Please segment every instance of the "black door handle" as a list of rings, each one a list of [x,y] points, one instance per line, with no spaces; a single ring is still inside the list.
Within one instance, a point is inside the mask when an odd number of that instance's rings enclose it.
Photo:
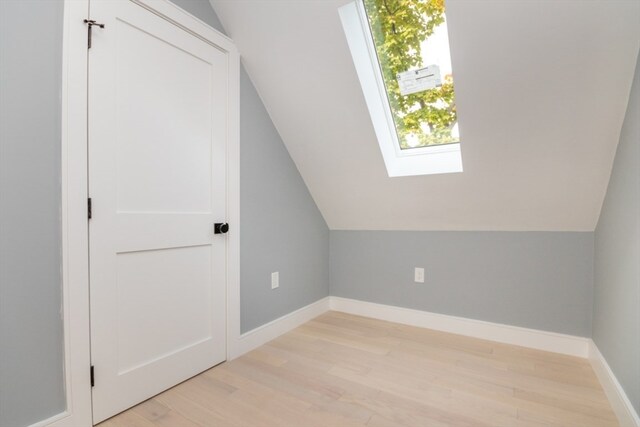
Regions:
[[[214,234],[225,234],[229,231],[229,227],[228,223],[215,223],[214,226]]]

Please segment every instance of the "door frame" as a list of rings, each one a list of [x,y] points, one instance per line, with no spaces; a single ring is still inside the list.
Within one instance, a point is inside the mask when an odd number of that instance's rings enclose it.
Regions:
[[[89,270],[87,205],[88,189],[87,131],[88,51],[86,44],[87,29],[83,21],[89,17],[89,0],[64,0],[63,56],[62,69],[61,185],[62,253],[62,308],[64,339],[64,375],[66,399],[65,411],[33,426],[75,427],[92,425],[90,370]],[[232,40],[168,0],[122,0],[136,3],[227,53],[229,60],[227,143],[227,216],[224,220],[231,224],[231,232],[227,234],[226,319],[226,349],[227,361],[236,355],[240,334],[240,170],[239,54]]]

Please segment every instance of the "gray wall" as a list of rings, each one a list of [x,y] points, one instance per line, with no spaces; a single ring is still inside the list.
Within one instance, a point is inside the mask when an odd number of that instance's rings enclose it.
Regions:
[[[271,120],[243,66],[240,79],[241,99],[240,125],[241,130],[241,332],[248,331],[329,295],[329,231],[326,224]],[[223,28],[209,3],[205,0],[171,0],[175,3],[223,33]],[[271,290],[271,272],[279,271],[280,288]]]
[[[593,339],[610,366],[638,413],[640,413],[640,61],[637,66],[626,115],[620,138],[608,188],[595,234],[595,271]]]
[[[329,295],[329,230],[279,136],[244,69],[241,74],[241,294],[241,330],[245,332]],[[271,291],[270,275],[273,271],[279,271],[280,287]]]
[[[590,337],[592,295],[593,233],[527,232],[473,232],[331,231],[331,295],[481,320],[581,336]],[[414,283],[414,267],[425,267],[425,284]]]
[[[65,406],[63,384],[63,344],[61,315],[60,218],[60,128],[61,54],[63,7],[60,1],[0,0],[0,425],[9,427],[26,425],[62,412]]]

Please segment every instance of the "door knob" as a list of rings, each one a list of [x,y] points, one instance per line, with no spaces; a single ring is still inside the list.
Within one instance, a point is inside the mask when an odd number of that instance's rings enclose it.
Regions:
[[[229,231],[229,227],[228,223],[215,223],[214,226],[214,234],[225,234]]]

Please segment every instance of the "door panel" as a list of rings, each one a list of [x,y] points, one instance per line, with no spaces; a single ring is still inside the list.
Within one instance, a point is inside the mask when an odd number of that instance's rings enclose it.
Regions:
[[[90,227],[90,272],[92,363],[95,367],[95,386],[93,390],[94,423],[103,420],[223,361],[226,353],[225,340],[226,238],[213,233],[213,223],[224,221],[226,214],[226,166],[228,55],[223,51],[131,1],[91,0],[91,18],[106,25],[104,29],[94,28],[92,46],[89,52],[89,188],[93,211]]]
[[[209,321],[209,314],[212,308],[211,299],[211,245],[118,253],[117,258],[117,274],[118,362],[118,375],[130,371],[173,353],[211,339],[213,330]]]
[[[118,19],[116,29],[118,40],[115,54],[117,95],[115,108],[117,128],[118,204],[119,211],[190,212],[209,212],[211,208],[211,183],[208,177],[211,170],[212,89],[211,84],[212,64],[155,36]],[[151,100],[153,108],[146,107]]]

